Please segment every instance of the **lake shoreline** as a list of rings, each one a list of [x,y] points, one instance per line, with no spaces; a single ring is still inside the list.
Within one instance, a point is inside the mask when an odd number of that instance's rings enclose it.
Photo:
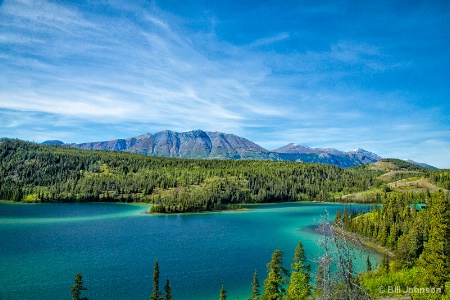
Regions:
[[[368,238],[358,234],[356,234],[360,241],[364,246],[373,250],[379,253],[380,254],[386,255],[391,258],[393,258],[396,256],[395,255],[392,251],[387,248],[380,245]]]
[[[295,204],[299,204],[303,203],[308,204],[321,204],[328,205],[332,204],[339,205],[375,205],[378,203],[360,203],[354,202],[354,203],[330,201],[288,201],[284,202],[262,203],[244,203],[236,204],[236,206],[242,206],[244,207],[237,208],[209,210],[199,211],[174,212],[164,213],[154,213],[147,211],[144,213],[151,215],[165,215],[188,214],[201,214],[210,213],[231,212],[235,212],[248,211],[252,209],[252,206],[267,206],[279,204],[286,204],[290,203]],[[155,204],[144,202],[123,202],[115,201],[117,202],[90,201],[86,201],[78,202],[80,201],[68,202],[52,202],[30,201],[16,201],[12,200],[0,199],[0,203],[19,204],[77,204],[81,203],[85,204],[90,203],[103,203],[120,204],[139,205],[151,207]]]

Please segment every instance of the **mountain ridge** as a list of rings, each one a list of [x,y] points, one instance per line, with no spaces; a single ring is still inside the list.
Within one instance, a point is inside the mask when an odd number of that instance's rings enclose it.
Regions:
[[[93,142],[69,145],[78,148],[88,150],[105,150],[122,151],[154,156],[182,158],[205,159],[251,159],[278,160],[276,156],[269,151],[258,145],[244,138],[231,134],[216,132],[210,132],[199,130],[195,130],[181,133],[167,130],[153,134],[149,133],[130,138],[99,142]]]
[[[346,167],[350,167],[373,163],[383,158],[374,153],[360,148],[356,148],[346,152],[331,148],[312,148],[294,143],[290,143],[284,146],[270,151],[247,139],[233,134],[198,130],[183,132],[178,132],[167,130],[156,133],[147,133],[134,137],[107,141],[66,144],[57,140],[46,141],[42,144],[53,145],[64,145],[87,150],[98,150],[121,151],[153,156],[198,159],[246,159],[284,161],[292,161],[312,163],[322,163]]]
[[[313,148],[293,143],[292,143],[272,151],[278,153],[283,160],[296,161],[309,162],[326,163],[336,165],[343,167],[350,167],[360,165],[373,163],[383,158],[374,153],[360,148],[356,148],[347,152],[342,151],[332,148]]]

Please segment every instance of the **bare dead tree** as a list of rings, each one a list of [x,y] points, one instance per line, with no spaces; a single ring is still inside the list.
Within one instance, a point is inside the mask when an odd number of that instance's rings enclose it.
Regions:
[[[325,253],[318,259],[319,267],[316,288],[319,292],[318,299],[327,300],[358,300],[371,299],[370,295],[361,287],[357,277],[354,273],[353,266],[357,256],[355,249],[357,247],[363,248],[361,243],[356,236],[346,231],[343,223],[341,219],[337,219],[333,225],[330,221],[328,211],[327,215],[321,219],[318,230],[322,237],[318,243]]]
[[[318,242],[319,246],[323,249],[324,253],[317,261],[319,265],[316,277],[316,290],[317,290],[319,299],[327,300],[332,299],[334,290],[337,283],[336,281],[336,277],[332,268],[335,263],[335,259],[331,245],[331,229],[330,224],[328,218],[322,217],[322,218],[319,224],[318,230],[322,237]]]
[[[353,266],[357,258],[355,248],[363,249],[364,247],[356,235],[346,231],[342,219],[337,219],[331,227],[332,229],[332,241],[335,249],[337,265],[337,269],[340,274],[340,279],[343,284],[343,294],[340,299],[350,300],[363,299],[370,299],[369,294],[363,289],[354,273]]]

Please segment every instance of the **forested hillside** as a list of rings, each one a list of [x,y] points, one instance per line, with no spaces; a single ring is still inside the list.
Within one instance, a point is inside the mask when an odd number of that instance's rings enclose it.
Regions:
[[[88,151],[62,146],[40,145],[19,140],[1,139],[0,144],[1,169],[0,174],[0,199],[34,202],[118,201],[123,202],[144,202],[154,204],[152,208],[154,212],[177,212],[217,210],[245,203],[267,203],[285,201],[342,201],[350,199],[342,196],[363,191],[376,191],[378,196],[371,200],[379,201],[384,193],[389,190],[389,184],[383,176],[390,171],[366,166],[346,169],[324,164],[311,164],[292,162],[217,160],[203,160],[151,157],[129,153],[105,151]],[[393,160],[383,164],[396,164],[403,168],[414,168],[414,176],[420,175],[445,188],[449,186],[449,173],[421,168],[404,162]]]
[[[157,212],[173,212],[215,210],[234,204],[309,200],[326,201],[333,200],[335,196],[365,190],[383,183],[375,177],[383,173],[377,170],[367,170],[362,168],[344,169],[332,165],[309,164],[290,162],[178,159],[151,157],[128,153],[104,151],[88,151],[67,147],[40,145],[18,140],[2,139],[0,145],[1,173],[0,198],[18,201],[49,202],[102,201],[146,202],[155,204],[153,210]]]

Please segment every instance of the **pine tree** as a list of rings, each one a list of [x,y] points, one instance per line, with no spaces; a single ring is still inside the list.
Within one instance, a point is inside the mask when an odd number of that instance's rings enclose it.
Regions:
[[[366,266],[367,272],[370,272],[372,270],[372,266],[369,255],[368,255],[366,259]]]
[[[390,269],[390,265],[388,256],[387,255],[386,253],[383,257],[380,267],[380,269],[384,271],[385,273],[389,273]]]
[[[275,250],[272,255],[272,259],[267,265],[268,271],[268,275],[264,282],[264,291],[262,295],[262,300],[276,300],[283,299],[285,292],[284,285],[287,281],[285,276],[289,276],[289,272],[282,266],[282,258],[283,252],[279,250]]]
[[[432,200],[431,206],[427,212],[429,216],[430,229],[428,237],[428,241],[424,244],[424,249],[420,257],[420,263],[425,269],[425,283],[434,286],[438,286],[444,288],[445,282],[450,280],[450,198],[440,191]]]
[[[260,295],[260,286],[258,278],[258,273],[256,269],[253,276],[252,287],[252,296],[247,300],[258,300]]]
[[[165,294],[165,300],[171,300],[173,299],[171,293],[171,288],[169,280],[167,278],[166,284],[164,288]]]
[[[286,300],[300,300],[304,299],[311,294],[311,287],[309,283],[310,279],[310,266],[306,264],[306,258],[302,243],[300,240],[296,248],[292,264],[292,268],[291,279],[289,283],[286,295]]]
[[[154,267],[153,282],[153,291],[151,297],[150,295],[150,300],[162,300],[161,293],[159,290],[159,278],[160,274],[158,260],[156,260],[155,263]]]
[[[85,297],[81,298],[81,293],[83,290],[87,290],[87,288],[83,287],[82,273],[77,273],[74,280],[75,284],[74,285],[70,287],[70,290],[72,297],[73,300],[87,300],[89,299]]]
[[[319,263],[317,270],[315,287],[315,291],[322,291],[323,289],[325,277],[324,279],[324,265],[322,261],[322,259]]]
[[[226,300],[226,291],[224,287],[224,285],[222,285],[220,293],[220,300]]]

